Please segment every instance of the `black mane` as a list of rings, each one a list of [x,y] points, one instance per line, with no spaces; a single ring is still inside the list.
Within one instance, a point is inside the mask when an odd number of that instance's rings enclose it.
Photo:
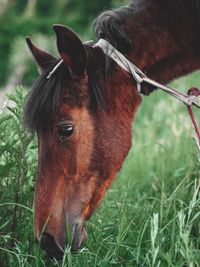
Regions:
[[[59,71],[49,79],[47,79],[48,74],[59,61],[57,60],[53,60],[50,65],[48,69],[40,75],[33,85],[31,90],[27,97],[26,104],[24,110],[24,123],[26,128],[31,131],[36,131],[43,125],[45,121],[49,120],[56,111],[61,98],[63,94],[63,89],[65,85],[66,81],[66,74],[67,68],[66,70],[64,63],[59,67]]]
[[[131,3],[127,6],[124,6],[117,9],[107,11],[100,14],[94,22],[94,31],[98,38],[106,39],[109,42],[115,47],[122,52],[126,53],[130,50],[132,45],[131,42],[123,28],[122,25],[125,19],[131,17],[142,8],[144,8],[149,1],[150,0],[136,0]]]

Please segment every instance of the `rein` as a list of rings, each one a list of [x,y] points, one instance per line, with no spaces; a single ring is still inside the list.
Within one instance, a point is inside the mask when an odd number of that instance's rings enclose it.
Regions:
[[[106,55],[112,59],[114,61],[121,67],[126,71],[132,75],[136,82],[137,86],[138,93],[141,93],[141,84],[144,82],[148,84],[158,88],[164,91],[177,99],[187,105],[194,105],[200,108],[200,99],[198,102],[198,99],[196,95],[188,95],[184,93],[178,91],[174,89],[159,83],[151,79],[137,67],[131,62],[121,53],[110,44],[110,43],[103,39],[100,39],[95,46],[96,47],[100,47]]]
[[[188,110],[196,135],[195,139],[197,146],[200,152],[200,131],[197,124],[192,108],[193,105],[200,109],[200,89],[196,88],[191,88],[188,92],[188,94],[186,94],[168,86],[162,84],[156,81],[149,78],[144,72],[131,62],[121,53],[108,42],[104,39],[100,39],[93,47],[100,47],[104,54],[110,58],[133,77],[136,83],[138,93],[141,94],[141,89],[142,83],[146,83],[162,90],[183,103],[187,105]],[[46,78],[50,79],[51,77],[63,62],[61,59],[59,62],[48,75]],[[93,43],[89,40],[90,45]]]

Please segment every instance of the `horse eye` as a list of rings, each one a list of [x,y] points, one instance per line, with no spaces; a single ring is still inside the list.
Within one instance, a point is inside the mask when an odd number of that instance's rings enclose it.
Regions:
[[[68,125],[64,125],[58,126],[57,131],[57,135],[58,139],[62,141],[67,139],[71,137],[74,131],[74,125],[70,124],[66,124]]]

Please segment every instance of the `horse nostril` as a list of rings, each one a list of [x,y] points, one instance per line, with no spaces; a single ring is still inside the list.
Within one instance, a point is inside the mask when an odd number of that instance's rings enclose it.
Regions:
[[[48,256],[52,258],[55,257],[57,259],[61,259],[63,255],[63,251],[58,247],[55,241],[54,237],[47,233],[43,233],[41,238],[40,243],[41,248],[45,250]]]

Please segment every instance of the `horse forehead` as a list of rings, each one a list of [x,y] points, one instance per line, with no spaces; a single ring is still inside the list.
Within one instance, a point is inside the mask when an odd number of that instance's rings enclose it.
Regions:
[[[65,120],[71,120],[75,123],[87,122],[91,124],[93,124],[93,120],[91,114],[90,116],[89,108],[88,110],[87,106],[82,106],[78,107],[73,105],[69,105],[64,103],[64,104],[60,105],[62,106],[60,107],[57,115],[58,115],[58,119]]]

